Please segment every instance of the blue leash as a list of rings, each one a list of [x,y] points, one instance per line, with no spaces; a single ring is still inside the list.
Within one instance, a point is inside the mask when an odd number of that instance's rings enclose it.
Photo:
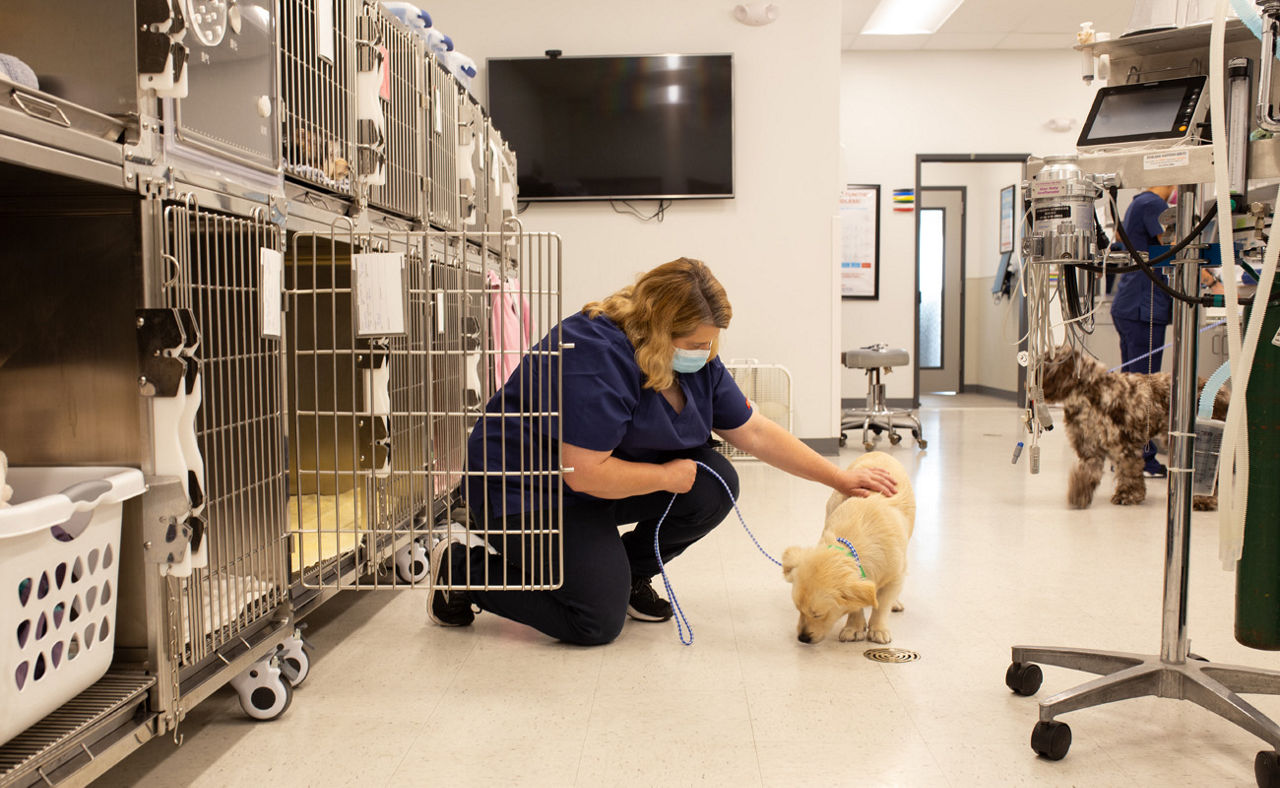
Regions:
[[[1125,362],[1118,366],[1107,370],[1109,373],[1118,371],[1129,365],[1147,358],[1172,346],[1174,342],[1167,342],[1161,346],[1142,355]],[[1198,333],[1202,333],[1210,329],[1220,326],[1225,325],[1227,321],[1223,320],[1205,326],[1199,329]]]
[[[687,646],[693,643],[693,635],[691,627],[679,604],[666,572],[660,553],[659,540],[660,528],[676,499],[678,493],[673,495],[664,512],[655,527],[654,552],[661,572],[664,585],[674,609],[678,635],[682,643]],[[746,524],[730,488],[723,478],[707,464],[695,460],[694,462],[712,474],[725,487],[735,511],[743,527],[761,553],[780,568],[782,563],[774,558],[765,550]],[[687,631],[688,639],[684,636]]]

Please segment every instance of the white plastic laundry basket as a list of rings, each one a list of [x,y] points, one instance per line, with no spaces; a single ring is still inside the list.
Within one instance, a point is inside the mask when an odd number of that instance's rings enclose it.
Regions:
[[[144,492],[143,474],[136,469],[100,467],[10,468],[6,482],[14,489],[11,507],[0,509],[0,651],[0,745],[12,738],[96,682],[107,671],[112,661],[123,501]]]

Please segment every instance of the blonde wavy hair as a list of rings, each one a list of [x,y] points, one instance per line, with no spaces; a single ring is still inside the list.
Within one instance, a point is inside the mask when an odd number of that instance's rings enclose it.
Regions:
[[[670,387],[674,382],[672,359],[674,351],[673,339],[691,335],[703,324],[711,324],[721,329],[728,328],[732,315],[732,308],[723,287],[703,261],[683,257],[659,266],[639,276],[634,285],[625,287],[604,299],[586,304],[581,311],[593,319],[602,313],[623,330],[635,348],[635,358],[646,378],[645,387],[660,391]],[[710,359],[718,354],[718,339],[712,345]]]

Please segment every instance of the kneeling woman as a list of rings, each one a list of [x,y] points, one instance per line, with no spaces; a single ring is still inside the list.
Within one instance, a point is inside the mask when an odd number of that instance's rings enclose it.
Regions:
[[[644,622],[669,620],[672,606],[654,592],[651,582],[660,569],[654,554],[654,533],[664,512],[658,545],[665,564],[719,525],[733,507],[723,483],[696,463],[706,463],[738,495],[738,477],[731,464],[710,446],[712,431],[730,444],[800,478],[818,481],[848,495],[893,494],[893,481],[881,470],[841,470],[753,408],[716,355],[720,331],[728,327],[732,311],[723,288],[703,262],[682,258],[642,274],[634,284],[562,321],[528,353],[475,425],[467,446],[467,478],[463,493],[473,516],[489,537],[489,548],[454,531],[431,550],[429,618],[442,626],[466,626],[474,620],[473,606],[531,626],[561,641],[584,645],[605,644],[617,638],[627,615]],[[527,537],[531,524],[555,522],[548,514],[562,508],[561,543]],[[445,590],[444,586],[492,586],[498,582],[508,587],[561,584],[555,590]],[[563,577],[546,576],[556,549],[563,549]],[[620,536],[618,525],[636,524]],[[554,473],[563,467],[563,489]]]

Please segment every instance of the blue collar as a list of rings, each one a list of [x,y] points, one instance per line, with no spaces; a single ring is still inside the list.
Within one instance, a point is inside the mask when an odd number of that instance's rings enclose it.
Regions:
[[[844,547],[845,551],[856,563],[861,574],[862,578],[866,579],[866,574],[861,563],[859,556],[856,550],[849,541],[841,537],[835,540]],[[828,545],[828,549],[841,549],[833,545]]]

